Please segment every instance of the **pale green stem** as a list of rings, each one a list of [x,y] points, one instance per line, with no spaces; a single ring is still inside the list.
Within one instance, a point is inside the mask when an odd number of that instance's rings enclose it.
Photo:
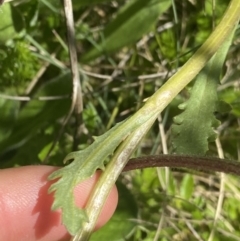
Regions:
[[[147,102],[136,114],[137,116],[138,112],[141,116],[144,112],[155,111],[160,113],[180,91],[196,76],[224,42],[226,39],[232,32],[235,26],[238,22],[240,17],[240,0],[232,0],[227,9],[220,23],[204,43],[197,51],[184,65],[178,72],[174,75],[156,92],[151,96]]]
[[[82,229],[71,241],[85,241],[89,240],[91,234],[95,226],[97,220],[100,214],[102,207],[106,200],[112,188],[116,181],[126,164],[126,160],[130,158],[136,147],[140,142],[142,138],[145,134],[151,127],[157,117],[158,116],[154,116],[148,121],[126,138],[116,151],[110,161],[94,188],[95,192],[92,193],[90,198],[86,206],[85,210],[88,216],[89,222],[84,223]]]
[[[87,205],[86,210],[90,221],[84,225],[82,229],[72,240],[75,241],[87,241],[89,238],[95,226],[96,221],[108,195],[111,189],[127,162],[129,158],[144,135],[149,129],[154,122],[158,115],[172,100],[200,71],[232,32],[236,24],[238,23],[240,15],[240,0],[232,0],[221,21],[217,27],[210,36],[198,50],[177,73],[170,78],[158,91],[151,96],[144,106],[127,121],[123,123],[123,127],[128,128],[133,123],[135,123],[152,113],[151,117],[141,126],[131,134],[128,137],[120,146],[115,153],[114,156],[100,178],[92,193]]]

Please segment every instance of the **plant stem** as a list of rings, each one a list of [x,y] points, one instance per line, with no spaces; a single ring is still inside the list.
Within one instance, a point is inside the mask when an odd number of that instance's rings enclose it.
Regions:
[[[49,151],[44,159],[43,163],[47,162],[50,155],[58,141],[62,135],[65,127],[68,122],[74,111],[74,109],[76,113],[76,117],[78,125],[79,127],[82,123],[79,123],[82,118],[83,103],[82,96],[82,92],[80,79],[78,67],[77,48],[76,49],[75,33],[74,24],[73,9],[71,0],[62,0],[63,4],[66,22],[68,41],[69,54],[71,66],[72,78],[72,87],[73,85],[72,94],[72,102],[68,113],[64,120],[61,128],[56,138],[51,146]],[[74,143],[76,140],[76,138],[74,138]]]
[[[208,172],[211,171],[216,172],[223,172],[229,174],[234,174],[240,176],[240,162],[234,161],[212,157],[191,156],[177,155],[151,155],[147,156],[130,159],[129,161],[123,170],[124,172],[132,170],[147,168],[154,167],[162,167],[181,168],[185,168]]]
[[[89,222],[84,224],[83,228],[79,232],[72,240],[75,241],[88,241],[95,226],[96,221],[108,195],[112,187],[128,161],[129,158],[144,135],[149,129],[157,117],[161,112],[184,87],[194,78],[223,43],[232,32],[240,17],[240,0],[232,0],[229,5],[221,21],[217,27],[209,37],[193,56],[189,59],[183,67],[174,75],[155,93],[149,98],[145,105],[122,125],[123,129],[130,130],[130,127],[136,123],[144,123],[128,136],[119,147],[115,153],[112,159],[101,176],[93,191],[86,207],[86,211],[89,218]],[[176,156],[172,159],[172,165],[179,165],[179,167],[190,167],[191,161],[188,157],[184,157],[179,161]],[[211,162],[207,162],[205,158],[201,164],[207,168],[211,167]],[[141,164],[134,162],[130,162],[128,167],[137,167]],[[193,162],[192,167],[199,168],[200,163],[198,157],[197,162]],[[159,162],[156,158],[150,163],[159,165],[163,162]],[[215,163],[212,170],[216,170],[222,166],[214,162]],[[226,170],[230,170],[229,165],[224,167]],[[169,166],[169,163],[165,163],[164,166]]]
[[[141,140],[144,135],[149,129],[152,125],[156,118],[152,118],[129,136],[119,147],[114,154],[106,168],[104,172],[103,172],[94,188],[94,193],[93,191],[91,195],[85,209],[88,216],[89,222],[85,223],[81,231],[71,240],[74,241],[85,241],[89,240],[91,234],[95,226],[95,224],[101,211],[102,207],[106,200],[111,190],[117,179],[121,173],[126,164],[126,160],[128,160],[132,154],[135,149],[137,145]]]
[[[156,111],[160,113],[172,100],[201,70],[205,65],[217,51],[220,47],[231,34],[239,20],[240,16],[240,0],[232,0],[229,5],[220,23],[203,44],[196,52],[183,66],[179,71],[175,74],[157,91],[151,96],[143,107],[137,113],[141,113],[152,111]]]

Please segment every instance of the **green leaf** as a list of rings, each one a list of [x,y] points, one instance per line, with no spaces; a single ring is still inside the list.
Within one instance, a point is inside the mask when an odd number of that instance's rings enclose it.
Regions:
[[[79,6],[85,6],[94,5],[105,2],[109,2],[112,0],[80,0],[82,1],[77,0],[73,0],[73,4]]]
[[[18,6],[11,5],[12,18],[14,29],[17,31],[15,32],[19,32],[23,30],[25,26],[24,18],[22,13]],[[38,5],[37,1],[33,1],[32,3],[31,1],[31,6],[34,2],[36,6],[37,3]]]
[[[235,116],[240,117],[240,91],[232,88],[228,88],[220,93],[220,97],[223,101],[228,103],[231,107],[232,111],[231,111]]]
[[[0,125],[0,142],[7,138],[11,133],[12,131],[12,129],[15,123],[18,111],[19,111],[20,103],[16,101],[8,100],[1,98],[0,99],[0,108],[1,112]]]
[[[159,16],[169,8],[171,4],[171,0],[158,1],[160,0],[132,0],[127,3],[119,12],[114,20],[105,28],[103,32],[102,41],[96,46],[95,46],[88,52],[81,59],[84,63],[98,57],[103,54],[108,54],[121,48],[127,45],[131,44],[135,42],[143,35],[149,32],[153,27],[157,20]]]
[[[190,99],[178,107],[184,110],[184,112],[174,118],[175,125],[173,123],[172,130],[173,136],[172,141],[174,152],[178,154],[199,155],[205,155],[208,149],[208,141],[212,140],[215,136],[214,127],[217,127],[219,122],[214,116],[214,112],[218,110],[218,103],[217,86],[219,82],[220,75],[225,58],[232,40],[233,33],[229,38],[212,58],[198,76],[192,89]]]
[[[104,170],[104,164],[106,164],[108,156],[113,154],[117,147],[131,134],[136,130],[136,138],[140,138],[148,130],[147,123],[150,127],[158,115],[158,109],[153,107],[152,111],[145,112],[148,107],[144,107],[138,112],[127,120],[116,125],[104,134],[98,137],[96,137],[94,142],[84,150],[70,153],[64,160],[64,162],[74,160],[69,165],[52,173],[49,177],[50,181],[57,178],[60,180],[50,186],[49,192],[54,192],[54,202],[51,209],[55,210],[61,208],[63,212],[62,217],[62,221],[71,235],[76,235],[83,225],[83,223],[87,221],[87,215],[84,210],[82,210],[75,206],[74,202],[73,191],[76,185],[87,178],[91,177],[95,173],[96,169],[100,169]],[[141,127],[144,123],[145,130]],[[131,151],[135,146],[130,146]],[[124,159],[124,156],[120,159],[120,160]],[[137,132],[137,127],[140,130]]]
[[[10,168],[10,167],[18,165],[18,166],[33,165],[41,164],[41,161],[39,157],[38,158],[38,153],[43,149],[47,142],[50,142],[53,138],[53,136],[49,135],[44,135],[44,133],[40,133],[33,136],[33,137],[29,139],[18,149],[16,153],[10,161],[5,162],[1,163],[1,168]]]
[[[217,111],[222,114],[227,113],[229,113],[232,109],[231,105],[224,101],[220,100],[219,102],[218,100],[217,107]]]
[[[37,99],[34,99],[30,101],[24,106],[19,114],[17,121],[15,125],[12,130],[12,134],[6,139],[0,142],[0,149],[2,152],[10,150],[20,146],[35,135],[39,130],[48,124],[65,115],[70,105],[70,99],[62,98],[64,99],[60,99],[48,101],[41,101]],[[41,88],[39,90],[34,97],[53,96],[70,96],[71,90],[71,83],[69,79],[70,77],[69,73],[57,77],[51,80],[47,83]]]
[[[192,175],[190,174],[185,174],[181,184],[180,190],[180,194],[183,199],[189,200],[191,198],[194,188],[194,180]]]
[[[195,83],[191,92],[191,96],[189,100],[185,103],[180,105],[179,108],[183,108],[184,112],[173,119],[175,123],[172,128],[173,136],[173,145],[175,153],[180,154],[204,155],[208,149],[208,138],[214,135],[213,126],[216,126],[216,119],[214,115],[215,107],[217,99],[217,95],[216,91],[217,84],[215,80],[211,81],[213,79],[208,80],[208,71],[204,70],[198,77]]]
[[[54,192],[54,202],[52,206],[53,210],[61,208],[63,211],[62,220],[64,224],[67,227],[70,234],[75,235],[79,230],[83,223],[87,221],[87,216],[84,210],[78,208],[74,203],[73,191],[76,185],[82,181],[92,176],[96,171],[98,169],[104,170],[104,165],[108,156],[116,149],[120,142],[119,137],[117,134],[123,122],[118,124],[108,131],[102,135],[98,137],[96,137],[94,142],[87,148],[81,151],[73,152],[67,155],[64,161],[65,164],[67,161],[74,160],[68,165],[52,173],[49,177],[50,180],[60,178],[57,182],[51,185],[49,192]],[[112,138],[115,134],[117,138]]]
[[[64,160],[64,162],[74,160],[68,165],[52,173],[49,177],[50,181],[57,178],[60,179],[49,188],[49,193],[54,192],[54,202],[51,209],[55,210],[60,208],[63,212],[62,217],[62,221],[71,235],[76,235],[83,225],[84,222],[88,221],[85,211],[75,206],[74,202],[73,191],[76,185],[82,181],[92,176],[98,168],[99,169],[104,170],[104,164],[106,164],[108,156],[112,154],[121,143],[133,132],[142,125],[147,123],[151,124],[157,117],[158,112],[154,110],[147,113],[143,107],[142,112],[140,111],[128,119],[116,125],[104,134],[98,137],[96,137],[94,142],[84,150],[75,152],[68,154]],[[141,130],[140,137],[144,133],[142,129]]]
[[[5,43],[8,39],[12,39],[15,35],[16,33],[14,28],[13,25],[12,17],[11,12],[11,8],[9,3],[4,3],[0,8],[0,20],[1,18],[0,25],[0,43]]]
[[[90,241],[108,240],[115,241],[125,241],[132,231],[136,226],[137,224],[134,222],[130,220],[133,219],[137,219],[138,214],[138,210],[136,201],[131,193],[123,184],[117,182],[117,186],[120,198],[119,201],[116,211],[115,211],[113,216],[108,223],[92,235]]]

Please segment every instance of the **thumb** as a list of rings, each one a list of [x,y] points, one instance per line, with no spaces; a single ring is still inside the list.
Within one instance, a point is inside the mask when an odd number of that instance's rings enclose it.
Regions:
[[[53,202],[53,194],[48,194],[48,189],[52,182],[47,180],[48,175],[58,168],[55,167],[47,166],[28,166],[24,167],[4,169],[0,171],[0,240],[17,241],[46,241],[69,240],[70,237],[61,221],[61,210],[55,211],[51,211],[51,206]],[[99,172],[91,178],[78,185],[74,192],[76,199],[76,205],[80,207],[84,207],[92,189],[99,176]],[[116,188],[115,186],[110,194],[97,223],[96,228],[100,227],[106,223],[112,215],[116,208],[118,196]]]

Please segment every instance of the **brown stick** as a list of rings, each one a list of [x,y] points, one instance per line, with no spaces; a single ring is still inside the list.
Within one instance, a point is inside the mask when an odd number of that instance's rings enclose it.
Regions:
[[[152,167],[163,167],[180,168],[184,168],[193,169],[201,171],[213,171],[222,172],[230,174],[234,174],[240,176],[240,162],[234,161],[212,157],[187,156],[177,155],[152,155],[130,159],[123,171],[127,171]]]

